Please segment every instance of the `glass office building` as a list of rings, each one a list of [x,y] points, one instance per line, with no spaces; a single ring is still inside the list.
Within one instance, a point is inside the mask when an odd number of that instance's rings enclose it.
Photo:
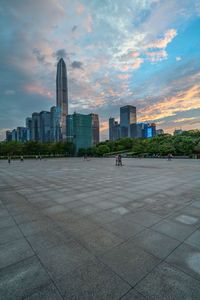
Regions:
[[[50,116],[50,138],[52,142],[57,142],[61,140],[61,129],[60,124],[61,112],[61,108],[56,106],[52,106],[54,107],[51,107]]]
[[[92,124],[92,116],[90,115],[86,115],[75,113],[71,115],[68,115],[66,118],[67,136],[67,140],[73,142],[75,146],[76,151],[77,153],[79,149],[83,148],[85,149],[91,147],[93,143]]]
[[[120,138],[120,125],[116,120],[115,122],[115,118],[109,118],[109,140],[115,141],[116,140]]]
[[[40,138],[39,140],[44,143],[46,142],[50,142],[50,112],[46,111],[41,111],[39,115],[40,115]]]
[[[136,115],[136,107],[129,105],[128,105],[120,108],[120,124],[121,138],[126,137],[131,137],[131,132],[130,125],[132,124],[136,124],[137,120]]]

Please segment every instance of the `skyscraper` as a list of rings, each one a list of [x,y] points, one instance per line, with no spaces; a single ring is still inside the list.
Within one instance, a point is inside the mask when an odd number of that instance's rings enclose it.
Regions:
[[[32,118],[28,117],[26,119],[27,136],[27,141],[33,140],[32,139]]]
[[[115,141],[116,140],[120,138],[120,125],[117,120],[116,122],[115,119],[116,118],[111,118],[113,117],[109,118],[109,140]]]
[[[132,124],[136,124],[137,121],[136,116],[136,107],[129,105],[125,106],[120,108],[120,121],[121,135],[122,139],[124,137],[129,137],[131,136],[130,129],[130,125]]]
[[[50,136],[51,142],[57,142],[61,140],[61,130],[60,125],[61,111],[60,107],[54,106],[52,106],[50,112]]]
[[[92,144],[95,145],[99,143],[99,118],[98,114],[91,113],[90,116],[91,114],[92,120]]]
[[[61,129],[62,139],[66,140],[66,117],[68,114],[68,91],[67,78],[67,74],[66,65],[62,57],[58,62],[57,67],[56,86],[56,104],[61,110],[60,125]]]
[[[71,115],[68,115],[66,119],[67,127],[67,140],[74,143],[76,152],[78,152],[79,149],[83,148],[85,149],[91,147],[93,142],[92,123],[92,116],[90,115],[86,115],[75,113]]]
[[[40,141],[44,143],[45,142],[50,142],[50,112],[46,111],[41,111],[40,114]]]
[[[39,113],[35,112],[32,115],[32,140],[35,141],[39,141],[40,139],[40,117]]]

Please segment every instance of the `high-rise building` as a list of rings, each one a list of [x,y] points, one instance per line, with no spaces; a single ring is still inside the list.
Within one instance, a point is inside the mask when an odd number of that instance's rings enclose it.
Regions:
[[[32,118],[31,117],[27,117],[26,120],[27,135],[27,141],[33,140],[32,139]]]
[[[50,142],[50,112],[46,111],[41,111],[39,115],[40,115],[40,131],[39,129],[40,133],[39,140],[44,143],[46,142]]]
[[[121,137],[130,137],[131,135],[130,125],[132,124],[136,124],[137,120],[136,115],[136,107],[129,105],[127,105],[120,108],[120,123]]]
[[[35,141],[39,141],[40,139],[40,114],[35,112],[32,115],[32,140]]]
[[[79,149],[84,148],[84,149],[88,148],[92,146],[93,139],[92,128],[92,116],[90,115],[86,115],[75,113],[72,115],[68,115],[66,118],[67,138],[67,140],[73,142],[75,146],[76,151],[77,153]]]
[[[99,143],[99,118],[98,114],[93,114],[94,113],[90,114],[90,115],[92,119],[92,145],[95,145]]]
[[[179,135],[183,133],[183,130],[181,129],[175,129],[173,135]]]
[[[21,143],[27,142],[27,128],[25,127],[17,127],[16,133],[17,135],[17,139],[15,139],[19,142],[23,142]]]
[[[120,138],[120,125],[116,120],[115,122],[115,118],[109,118],[109,140],[115,141],[116,140]]]
[[[131,137],[134,138],[150,138],[155,136],[156,134],[156,124],[154,123],[149,124],[147,123],[138,123],[136,124],[132,124],[130,125],[131,133]]]
[[[14,129],[12,131],[12,141],[17,141],[17,131],[18,130]]]
[[[50,140],[53,142],[57,142],[61,140],[61,129],[60,124],[61,112],[61,108],[57,106],[52,106],[50,112]]]
[[[156,131],[156,135],[160,135],[164,134],[164,130],[162,129],[157,129]]]
[[[8,130],[6,132],[6,142],[8,142],[12,141],[12,131]]]
[[[68,114],[68,91],[67,78],[67,74],[66,65],[62,57],[58,62],[57,67],[56,86],[56,104],[61,110],[61,114],[60,123],[62,138],[65,139],[66,139],[66,117]]]

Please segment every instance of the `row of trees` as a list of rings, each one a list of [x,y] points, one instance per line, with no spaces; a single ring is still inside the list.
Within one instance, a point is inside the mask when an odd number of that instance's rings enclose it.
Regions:
[[[24,143],[17,142],[11,141],[13,142],[4,142],[0,143],[0,156],[13,155],[62,155],[73,156],[75,152],[74,146],[73,143],[69,142],[46,143],[42,143],[33,141],[31,141]]]
[[[79,156],[87,155],[92,156],[103,156],[109,154],[113,154],[122,152],[126,152],[130,155],[166,155],[169,153],[180,156],[186,155],[189,156],[196,154],[200,155],[200,130],[194,130],[192,131],[186,131],[179,135],[173,136],[169,134],[160,135],[153,138],[146,139],[138,138],[126,138],[120,139],[116,141],[107,141],[99,143],[98,145],[87,149],[80,149],[78,153]],[[72,142],[68,142],[46,143],[42,143],[31,141],[26,143],[12,142],[0,142],[0,156],[13,155],[64,155],[71,156],[75,155],[75,148]]]
[[[108,154],[123,152],[127,152],[131,155],[151,155],[159,155],[164,156],[170,153],[174,155],[181,156],[191,156],[195,154],[200,154],[200,130],[193,130],[191,131],[186,131],[179,135],[173,136],[169,134],[165,134],[161,135],[151,138],[147,139],[137,138],[138,139],[126,138],[120,139],[116,141],[105,141],[94,147],[86,149],[79,149],[79,155],[83,155],[85,154],[95,156],[102,156]]]

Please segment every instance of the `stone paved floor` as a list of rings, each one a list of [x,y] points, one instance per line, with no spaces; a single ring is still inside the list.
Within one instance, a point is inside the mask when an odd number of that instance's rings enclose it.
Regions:
[[[80,157],[70,159],[44,160],[40,161],[28,160],[23,163],[13,160],[10,167],[6,161],[0,161],[0,299],[43,299],[86,299],[121,299],[125,300],[136,299],[200,299],[200,160],[175,160],[170,162],[163,160],[124,159],[124,167],[115,167],[113,159],[93,159],[84,162]]]

